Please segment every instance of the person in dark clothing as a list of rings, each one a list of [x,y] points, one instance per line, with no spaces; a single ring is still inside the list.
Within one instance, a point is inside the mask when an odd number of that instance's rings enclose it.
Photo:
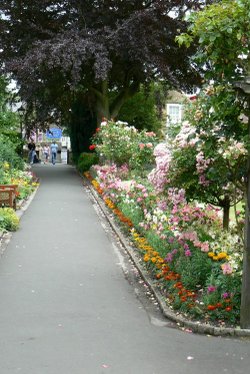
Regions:
[[[35,152],[36,144],[35,146],[34,140],[30,140],[32,141],[28,144],[29,153],[28,154],[28,161],[31,165],[32,164],[34,163],[34,159],[36,154],[36,150]]]

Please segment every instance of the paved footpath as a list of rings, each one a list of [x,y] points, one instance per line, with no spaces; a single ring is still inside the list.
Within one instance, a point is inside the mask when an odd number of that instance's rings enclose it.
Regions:
[[[20,230],[14,233],[0,261],[0,374],[97,374],[102,373],[125,374],[197,374],[249,373],[250,364],[250,340],[202,336],[184,332],[159,319],[159,313],[152,311],[154,307],[138,297],[137,286],[128,282],[129,274],[124,273],[125,256],[108,233],[102,218],[97,213],[95,207],[73,167],[65,165],[38,165],[33,168],[41,180],[41,184],[31,204],[22,217]]]

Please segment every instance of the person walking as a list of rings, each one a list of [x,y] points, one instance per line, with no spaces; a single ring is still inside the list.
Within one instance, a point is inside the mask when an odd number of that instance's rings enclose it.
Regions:
[[[31,164],[35,163],[34,162],[34,158],[36,154],[36,150],[35,152],[36,146],[33,139],[32,139],[28,145],[29,152],[28,155],[28,162]]]
[[[43,154],[44,160],[44,164],[47,163],[48,163],[50,153],[50,149],[48,145],[49,144],[45,144],[43,148]]]
[[[57,154],[58,146],[55,141],[53,141],[50,147],[51,153],[51,161],[53,165],[55,165],[56,159]]]

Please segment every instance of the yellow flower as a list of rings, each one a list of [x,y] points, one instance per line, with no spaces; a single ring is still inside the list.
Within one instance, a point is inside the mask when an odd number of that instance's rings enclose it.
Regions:
[[[208,257],[212,258],[216,255],[215,254],[214,252],[208,252]]]
[[[9,163],[5,161],[3,164],[4,171],[5,170],[9,170],[10,166]]]
[[[159,264],[163,264],[164,262],[163,258],[159,257],[158,258],[158,262]]]
[[[220,252],[217,257],[218,257],[219,260],[227,258],[227,253],[225,252]]]

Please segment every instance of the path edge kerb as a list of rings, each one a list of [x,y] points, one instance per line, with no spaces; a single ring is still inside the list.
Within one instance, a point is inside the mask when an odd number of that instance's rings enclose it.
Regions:
[[[89,181],[85,176],[81,176],[83,180],[84,185],[89,191],[105,217],[112,229],[118,237],[120,242],[136,267],[140,274],[142,278],[148,286],[155,297],[164,316],[169,319],[175,322],[179,326],[188,329],[192,330],[192,332],[202,334],[206,334],[216,336],[248,337],[250,337],[250,329],[231,328],[223,327],[218,327],[198,322],[191,321],[173,312],[166,304],[163,297],[144,270],[142,266],[136,256],[135,251],[129,243],[128,240],[121,231],[115,222],[107,208],[105,204]]]
[[[16,212],[17,215],[20,220],[21,218],[24,213],[28,208],[35,196],[37,192],[40,185],[41,184],[39,184],[28,198],[29,199],[23,200],[21,201]],[[2,233],[2,235],[0,235],[0,260],[8,245],[11,239],[14,232],[8,232],[6,233]]]

